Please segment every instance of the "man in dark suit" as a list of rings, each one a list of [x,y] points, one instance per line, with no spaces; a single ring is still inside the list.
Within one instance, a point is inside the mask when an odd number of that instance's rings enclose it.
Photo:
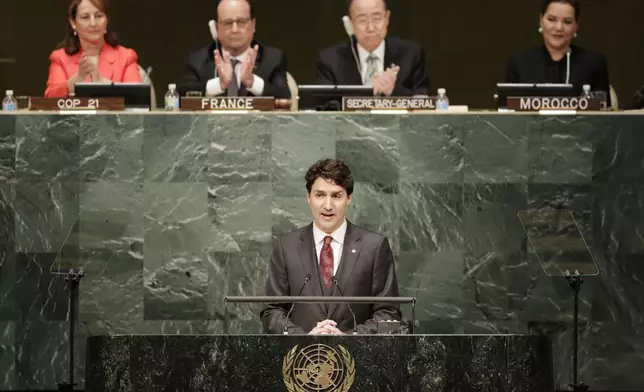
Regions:
[[[424,50],[419,44],[396,38],[386,37],[390,15],[385,0],[349,0],[349,12],[354,38],[344,43],[323,50],[319,55],[317,63],[317,84],[328,85],[360,85],[373,86],[374,95],[399,96],[428,95],[429,91],[429,81]]]
[[[205,48],[189,55],[186,72],[178,84],[178,91],[183,96],[189,91],[199,91],[203,94],[211,96],[223,95],[232,96],[269,96],[279,98],[290,98],[290,92],[287,83],[287,63],[285,54],[281,50],[260,44],[253,40],[256,22],[250,0],[218,0],[217,11],[216,35],[218,39]]]
[[[371,297],[399,295],[392,251],[386,237],[354,225],[346,220],[346,212],[352,198],[353,180],[350,169],[341,161],[327,159],[316,162],[306,173],[307,200],[313,214],[313,223],[279,237],[273,249],[265,293],[270,296],[364,296]],[[286,328],[290,334],[340,334],[353,331],[353,318],[346,304],[316,304],[302,303],[295,305],[289,319],[285,318],[291,304],[269,304],[261,311],[261,319],[266,332],[280,335]],[[351,309],[355,312],[358,334],[377,333],[377,321],[402,320],[399,307],[386,304],[353,304]]]

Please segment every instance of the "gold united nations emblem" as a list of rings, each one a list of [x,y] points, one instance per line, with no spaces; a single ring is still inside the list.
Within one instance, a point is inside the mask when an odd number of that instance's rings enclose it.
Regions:
[[[329,346],[321,344],[315,344],[302,348],[299,352],[297,345],[292,348],[283,359],[283,379],[288,392],[348,392],[355,380],[355,362],[348,350],[340,344],[337,350]]]

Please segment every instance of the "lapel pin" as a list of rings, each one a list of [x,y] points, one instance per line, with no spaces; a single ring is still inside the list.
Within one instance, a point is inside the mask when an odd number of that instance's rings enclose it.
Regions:
[[[354,253],[355,255],[356,251],[355,249],[354,249],[352,249],[352,253]]]

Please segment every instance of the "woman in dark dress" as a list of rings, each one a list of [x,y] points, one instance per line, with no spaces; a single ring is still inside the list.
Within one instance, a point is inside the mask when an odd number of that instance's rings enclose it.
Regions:
[[[591,91],[598,91],[605,92],[608,106],[610,106],[610,85],[607,66],[604,56],[572,44],[572,40],[576,37],[579,25],[580,7],[578,0],[544,0],[541,11],[539,32],[543,35],[543,44],[514,54],[507,63],[506,78],[507,83],[543,83],[572,84],[577,92],[581,93],[585,84],[591,85]]]

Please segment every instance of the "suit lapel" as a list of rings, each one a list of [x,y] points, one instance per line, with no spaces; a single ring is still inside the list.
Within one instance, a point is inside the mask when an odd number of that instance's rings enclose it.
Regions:
[[[347,230],[345,237],[342,254],[339,267],[337,274],[338,283],[344,294],[348,296],[346,288],[349,284],[351,276],[357,264],[361,252],[362,244],[360,235],[353,224],[347,221]],[[333,304],[329,309],[328,318],[332,319],[333,314],[334,314],[339,306],[339,304]],[[333,290],[333,295],[341,295],[339,292],[336,294],[337,289],[334,285]]]
[[[214,49],[219,48],[220,55],[221,53],[222,55],[220,43],[213,41],[206,50],[207,51],[206,56],[206,60],[200,73],[198,74],[206,81],[210,80],[215,78],[215,72]]]
[[[385,69],[385,70],[390,67],[392,63],[396,63],[396,55],[395,48],[393,48],[390,41],[386,39],[385,40],[385,48],[384,65],[383,69]]]
[[[311,280],[310,285],[313,291],[313,296],[324,296],[321,284],[321,277],[317,260],[313,235],[313,223],[305,228],[300,236],[301,240],[298,250],[303,269],[305,273],[310,273],[312,277]],[[325,310],[323,304],[312,304],[319,312],[320,316],[325,315]],[[321,319],[317,321],[323,321]]]
[[[209,58],[205,64],[204,63],[204,68],[201,74],[204,75],[204,79],[206,82],[214,78],[215,78],[215,66],[214,59]]]
[[[339,84],[356,85],[362,85],[363,83],[361,75],[361,71],[358,67],[359,59],[357,64],[351,46],[352,45],[357,57],[358,52],[357,49],[357,43],[349,43],[344,47],[343,54],[343,68],[349,71],[346,73],[348,80],[345,82],[339,81]]]
[[[114,64],[116,60],[116,49],[109,45],[104,44],[99,57],[99,62],[98,66],[100,75],[109,79],[109,80],[113,80],[114,76]]]

